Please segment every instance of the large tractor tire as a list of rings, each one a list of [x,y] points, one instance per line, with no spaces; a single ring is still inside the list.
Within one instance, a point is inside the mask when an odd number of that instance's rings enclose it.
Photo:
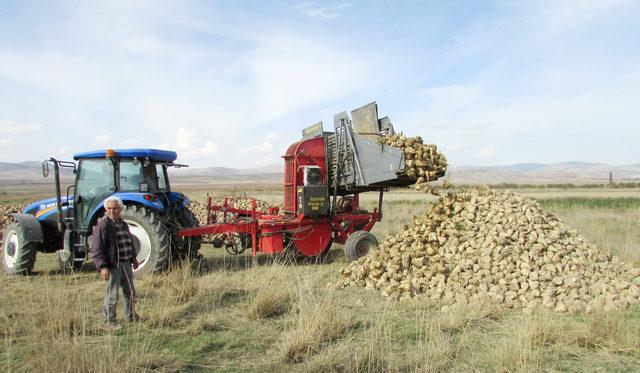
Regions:
[[[202,239],[201,236],[181,238],[176,233],[173,237],[174,245],[176,249],[177,259],[193,259],[198,257],[201,246]],[[199,224],[195,216],[188,208],[184,207],[177,215],[177,225],[181,228],[197,227]]]
[[[130,231],[134,237],[134,245],[139,264],[138,268],[134,270],[134,275],[137,276],[155,272],[162,272],[168,268],[170,257],[170,234],[160,218],[153,212],[143,207],[135,205],[126,205],[121,214],[121,218],[128,224]]]
[[[344,249],[345,256],[349,262],[356,260],[369,254],[373,250],[377,249],[378,245],[377,238],[369,232],[365,231],[356,231],[349,236],[345,242]]]
[[[14,222],[8,226],[4,233],[4,240],[2,244],[2,250],[3,266],[6,273],[10,275],[21,274],[29,274],[33,269],[35,262],[38,246],[38,242],[26,240],[24,233],[20,225]]]

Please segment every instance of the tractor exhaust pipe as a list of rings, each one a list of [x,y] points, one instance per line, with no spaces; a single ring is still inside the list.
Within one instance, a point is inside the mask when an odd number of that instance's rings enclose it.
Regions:
[[[54,180],[56,195],[56,202],[58,214],[58,222],[57,226],[59,231],[62,232],[65,230],[64,217],[63,219],[61,200],[61,189],[60,180],[59,165],[57,160],[51,157],[50,160],[54,166],[54,174],[55,182]]]

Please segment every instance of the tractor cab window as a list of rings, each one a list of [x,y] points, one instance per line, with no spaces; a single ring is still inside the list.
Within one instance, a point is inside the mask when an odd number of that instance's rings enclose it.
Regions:
[[[119,173],[120,191],[150,192],[165,191],[167,187],[165,176],[161,165],[152,163],[145,166],[143,162],[130,160],[121,160],[119,166]]]
[[[115,191],[114,178],[114,168],[112,162],[106,159],[87,159],[81,161],[78,168],[77,187],[76,193],[86,197],[93,197],[105,193],[112,193]]]
[[[90,219],[92,210],[107,196],[111,194],[115,191],[114,171],[114,166],[111,160],[105,159],[84,159],[79,162],[77,177],[77,184],[74,198],[75,202],[74,206],[78,220],[78,228],[85,229]]]
[[[119,166],[119,190],[122,191],[136,191],[136,192],[140,190],[140,183],[142,183],[144,179],[142,170],[143,166],[141,162],[135,162],[131,161],[121,160]]]
[[[156,173],[158,177],[158,189],[164,191],[168,191],[167,182],[165,168],[162,164],[156,164]]]

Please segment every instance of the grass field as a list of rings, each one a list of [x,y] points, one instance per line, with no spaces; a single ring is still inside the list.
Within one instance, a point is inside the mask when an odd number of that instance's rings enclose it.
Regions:
[[[207,262],[188,265],[163,275],[137,279],[138,311],[146,320],[137,324],[125,324],[122,330],[112,333],[102,329],[100,310],[104,283],[100,282],[90,263],[79,273],[64,276],[58,272],[54,254],[39,255],[36,267],[39,275],[28,277],[1,277],[0,321],[3,331],[3,342],[0,346],[0,369],[7,371],[243,371],[453,371],[640,371],[640,308],[575,316],[545,312],[527,316],[518,311],[502,309],[490,304],[454,308],[446,313],[441,312],[438,305],[424,302],[400,303],[387,301],[377,292],[361,289],[331,290],[326,285],[338,278],[338,270],[345,262],[339,245],[335,245],[326,263],[281,264],[261,255],[256,267],[246,255],[235,257],[208,246],[203,249]],[[640,196],[637,190],[608,192],[604,191],[548,191],[524,190],[522,194],[533,197],[571,227],[578,229],[587,240],[614,253],[626,261],[640,261]],[[397,231],[426,207],[425,194],[403,192],[388,194],[383,210],[386,217],[372,231],[379,237]],[[272,202],[281,201],[280,191],[268,189],[248,193]],[[378,195],[366,195],[361,200],[368,207],[374,207]],[[194,189],[186,193],[197,199],[204,197],[204,190]],[[225,194],[222,189],[213,191],[214,197]]]

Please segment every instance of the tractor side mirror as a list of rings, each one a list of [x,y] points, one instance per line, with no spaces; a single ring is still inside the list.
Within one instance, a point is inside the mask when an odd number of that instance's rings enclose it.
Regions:
[[[42,165],[42,169],[43,177],[48,177],[49,173],[49,166],[48,161],[44,161]]]

